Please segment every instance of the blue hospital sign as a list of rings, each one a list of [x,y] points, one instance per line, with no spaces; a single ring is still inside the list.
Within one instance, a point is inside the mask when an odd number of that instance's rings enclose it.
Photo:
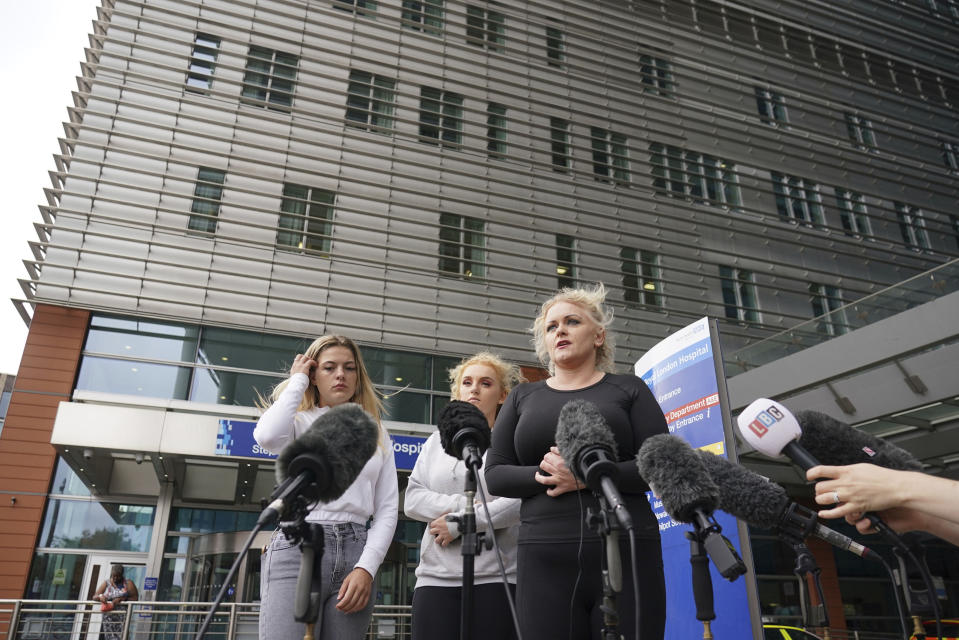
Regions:
[[[256,422],[226,419],[220,419],[215,451],[216,455],[236,457],[248,457],[274,460],[277,456],[269,452],[258,445],[253,437],[253,432]],[[412,470],[418,456],[427,438],[422,436],[391,435],[391,442],[397,470]]]

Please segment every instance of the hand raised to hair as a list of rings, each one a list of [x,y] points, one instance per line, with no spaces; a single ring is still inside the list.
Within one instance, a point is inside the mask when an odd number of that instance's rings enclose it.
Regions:
[[[311,376],[313,368],[317,365],[316,361],[303,354],[297,354],[291,367],[290,372],[291,376],[297,373],[304,373],[309,377]]]

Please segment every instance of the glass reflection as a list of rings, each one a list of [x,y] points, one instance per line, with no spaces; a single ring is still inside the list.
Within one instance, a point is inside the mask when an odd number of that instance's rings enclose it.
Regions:
[[[430,395],[425,393],[414,393],[410,391],[400,391],[383,398],[383,406],[388,420],[394,420],[398,422],[413,422],[419,424],[429,424],[430,418]]]
[[[168,323],[100,315],[93,315],[84,348],[86,351],[150,359],[185,362],[193,362],[196,356],[199,327],[191,325]]]
[[[63,459],[58,457],[58,460],[53,482],[51,488],[51,493],[56,494],[79,496],[91,496],[90,492],[73,470]]]
[[[34,558],[27,583],[26,598],[31,599],[79,599],[82,581],[87,558],[85,555],[37,552]]]
[[[462,358],[447,357],[443,356],[433,356],[432,371],[432,385],[430,388],[435,391],[447,392],[450,390],[449,371],[457,366]]]
[[[288,372],[295,354],[304,352],[312,340],[292,337],[208,327],[203,329],[196,361],[200,364],[215,366],[225,366],[271,372]]]
[[[148,551],[153,527],[154,506],[134,505],[60,499],[50,499],[39,543],[39,547],[82,549],[96,549],[122,551]]]
[[[374,384],[398,387],[410,387],[420,389],[430,389],[431,357],[427,355],[365,347],[361,349],[364,362]]]
[[[186,400],[189,389],[191,371],[190,367],[118,360],[87,356],[82,361],[76,389],[81,390],[96,391],[147,397],[154,397]]]
[[[282,377],[248,374],[205,368],[197,368],[195,372],[192,389],[190,395],[190,401],[245,406],[259,406],[258,397],[267,398],[275,385],[282,381]]]

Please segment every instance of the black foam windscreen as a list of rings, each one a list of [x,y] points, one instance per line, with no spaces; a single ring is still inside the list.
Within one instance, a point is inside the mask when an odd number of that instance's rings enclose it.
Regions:
[[[327,502],[337,499],[346,491],[375,452],[379,441],[380,429],[374,418],[357,404],[345,403],[332,408],[315,420],[303,434],[283,448],[277,459],[276,470],[277,479],[281,482],[306,470],[314,473],[316,488],[314,499]]]
[[[487,418],[474,404],[465,401],[453,400],[441,411],[437,421],[437,425],[443,449],[447,454],[462,460],[464,446],[470,442],[478,448],[478,452],[481,456],[489,447],[491,439],[491,432]]]
[[[683,438],[668,434],[660,434],[645,440],[636,457],[640,474],[660,499],[665,510],[676,522],[695,523],[697,511],[709,515],[718,507],[720,489],[710,475],[702,459]]]
[[[578,399],[567,402],[561,409],[557,424],[556,437],[556,445],[567,465],[579,481],[586,484],[584,465],[580,464],[585,452],[598,449],[605,453],[608,460],[616,461],[616,444],[615,439],[605,419],[594,403],[584,400]]]
[[[923,467],[919,461],[906,451],[891,443],[854,428],[826,414],[810,410],[804,410],[794,414],[802,430],[799,443],[818,459],[821,464],[840,466],[866,462],[897,470],[921,471]]]
[[[718,487],[718,508],[736,517],[759,527],[774,529],[780,525],[782,516],[790,500],[784,488],[777,484],[721,456],[704,451],[697,452],[709,475]]]

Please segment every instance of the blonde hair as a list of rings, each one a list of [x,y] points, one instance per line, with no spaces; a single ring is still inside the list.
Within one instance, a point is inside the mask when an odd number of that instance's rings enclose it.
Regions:
[[[615,373],[614,350],[614,337],[608,329],[613,319],[613,310],[604,303],[607,291],[603,283],[599,282],[595,286],[587,288],[564,288],[541,305],[540,311],[530,330],[533,334],[532,342],[540,362],[547,366],[551,375],[555,373],[546,345],[546,315],[550,308],[561,301],[579,306],[593,322],[604,331],[604,340],[602,345],[596,347],[596,361],[595,365],[598,370]]]
[[[349,401],[358,404],[380,423],[383,410],[382,402],[365,367],[359,348],[354,341],[346,337],[337,335],[326,335],[318,338],[311,343],[304,353],[308,357],[318,362],[322,352],[328,348],[338,346],[347,348],[351,351],[357,370],[357,384],[355,392]],[[311,379],[308,387],[304,393],[297,411],[304,411],[320,405],[320,398],[319,391]],[[276,400],[289,383],[289,378],[275,386],[270,396],[271,403]]]
[[[449,370],[449,377],[452,400],[459,400],[458,392],[465,370],[470,366],[477,364],[488,366],[494,370],[499,383],[507,394],[516,385],[526,381],[517,365],[509,363],[491,352],[483,351],[463,359],[459,364]]]

